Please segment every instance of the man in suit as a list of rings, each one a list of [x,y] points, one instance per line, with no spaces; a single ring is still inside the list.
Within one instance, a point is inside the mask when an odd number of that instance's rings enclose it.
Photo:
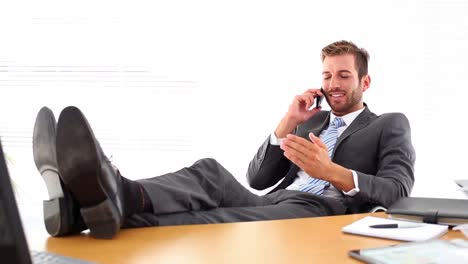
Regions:
[[[265,220],[321,216],[363,212],[376,205],[388,207],[399,198],[409,195],[414,182],[414,168],[415,154],[411,141],[409,122],[403,114],[393,113],[378,116],[370,111],[368,106],[363,102],[363,93],[369,88],[371,81],[367,71],[368,53],[351,42],[339,41],[322,48],[323,73],[322,89],[310,89],[295,97],[287,112],[275,130],[261,146],[249,166],[247,176],[250,186],[260,190],[279,184],[268,194],[261,196],[253,194],[236,181],[232,175],[213,159],[201,159],[191,166],[172,173],[148,179],[134,181],[124,178],[105,156],[84,114],[77,107],[67,107],[61,112],[57,125],[51,111],[44,107],[37,115],[33,138],[33,152],[36,165],[44,179],[51,199],[44,201],[44,218],[47,230],[53,236],[61,236],[90,229],[90,234],[97,238],[113,238],[120,228],[171,225]],[[313,104],[323,95],[333,111],[323,111]]]

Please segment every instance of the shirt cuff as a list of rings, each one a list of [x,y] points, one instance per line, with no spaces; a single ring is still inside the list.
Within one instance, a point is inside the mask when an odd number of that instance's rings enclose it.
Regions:
[[[271,132],[270,139],[270,143],[271,145],[275,145],[279,146],[281,143],[282,139],[278,139],[275,134],[274,131],[272,134]]]
[[[358,180],[357,173],[353,170],[351,170],[351,171],[353,175],[353,179],[355,187],[347,192],[343,191],[344,194],[348,196],[355,196],[360,190],[358,184]]]

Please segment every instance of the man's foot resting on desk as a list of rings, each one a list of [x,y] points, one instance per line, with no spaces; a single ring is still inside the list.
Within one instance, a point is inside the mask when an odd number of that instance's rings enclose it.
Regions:
[[[63,181],[77,199],[81,207],[81,214],[92,236],[99,238],[111,238],[115,236],[121,227],[125,217],[140,212],[152,210],[151,204],[143,204],[139,201],[150,201],[141,196],[148,196],[140,184],[122,177],[117,168],[113,166],[104,154],[86,118],[77,107],[67,107],[61,112],[57,126],[56,146],[58,167]]]
[[[81,217],[79,206],[73,196],[63,183],[59,176],[57,164],[55,140],[56,132],[56,122],[52,111],[48,107],[43,107],[37,115],[34,127],[33,138],[33,155],[36,166],[45,181],[49,195],[49,200],[43,202],[44,223],[48,232],[51,236],[61,236],[80,232],[87,229]]]

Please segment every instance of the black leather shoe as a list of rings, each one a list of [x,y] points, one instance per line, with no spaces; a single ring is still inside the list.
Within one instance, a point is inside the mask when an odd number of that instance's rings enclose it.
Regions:
[[[56,131],[56,122],[52,111],[48,107],[43,107],[39,112],[36,118],[33,135],[33,154],[35,163],[46,184],[49,195],[49,200],[43,202],[43,207],[44,221],[46,229],[51,236],[62,236],[80,232],[87,229],[81,217],[78,204],[69,191],[64,185],[59,176],[57,165],[55,141]]]
[[[115,236],[122,225],[124,217],[121,177],[117,170],[113,167],[103,153],[86,118],[78,108],[70,106],[64,109],[60,115],[57,127],[57,138],[56,142],[57,146],[58,167],[65,184],[75,196],[81,206],[81,214],[87,226],[89,227],[91,235],[97,238],[111,238]]]

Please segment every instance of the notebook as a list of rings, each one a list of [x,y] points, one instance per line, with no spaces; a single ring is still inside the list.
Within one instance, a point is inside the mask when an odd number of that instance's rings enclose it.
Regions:
[[[390,206],[386,212],[389,218],[400,220],[418,221],[428,223],[435,223],[453,226],[456,225],[468,223],[468,200],[464,199],[425,198],[418,197],[403,197]]]
[[[35,251],[34,252],[30,252],[27,244],[14,194],[5,160],[2,146],[0,140],[0,255],[1,263],[29,264],[34,263],[43,263],[47,264],[54,263],[61,263],[65,264],[69,263],[84,264],[89,262],[52,253]]]
[[[444,225],[440,225],[423,223],[419,223],[419,227],[407,228],[370,228],[371,225],[393,224],[408,223],[408,221],[400,221],[384,218],[375,217],[371,216],[367,216],[353,223],[342,228],[342,232],[360,235],[384,238],[405,241],[423,241],[439,237],[448,232],[448,226]]]

